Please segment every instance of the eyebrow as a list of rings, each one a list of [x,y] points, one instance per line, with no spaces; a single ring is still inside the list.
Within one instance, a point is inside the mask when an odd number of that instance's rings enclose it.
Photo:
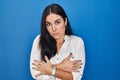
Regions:
[[[56,19],[55,22],[59,20],[62,20],[60,19]],[[45,21],[47,23],[51,23],[49,21]]]
[[[60,20],[62,19],[58,19],[54,21]]]

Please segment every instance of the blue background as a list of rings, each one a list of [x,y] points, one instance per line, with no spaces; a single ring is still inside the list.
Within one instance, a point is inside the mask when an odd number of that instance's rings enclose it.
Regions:
[[[47,0],[0,0],[0,80],[32,80],[29,69],[29,61],[32,44],[32,43],[34,39],[40,32],[40,22],[42,13],[45,6],[51,3],[57,3],[61,5],[65,10],[68,16],[71,23],[74,34],[82,37],[84,41],[85,45],[86,53],[86,64],[83,79],[81,80],[120,80],[120,60],[119,62],[120,54],[120,4],[119,6],[120,2],[119,0]]]

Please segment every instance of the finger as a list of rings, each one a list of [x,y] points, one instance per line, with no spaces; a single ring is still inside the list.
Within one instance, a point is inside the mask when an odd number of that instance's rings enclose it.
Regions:
[[[72,67],[73,70],[79,69],[83,67],[81,66],[75,66],[77,67]]]
[[[72,72],[81,72],[78,70],[72,70]]]
[[[39,64],[43,63],[39,60],[35,60],[33,61]]]
[[[73,68],[82,68],[80,67],[84,64],[82,63],[74,63],[73,66]]]
[[[84,64],[82,63],[78,63],[76,64],[72,65],[74,66],[82,66]]]
[[[37,67],[33,67],[31,68],[37,71],[39,71],[39,68]]]
[[[73,65],[72,70],[74,70],[82,68],[83,67],[79,64],[75,64],[77,65]]]
[[[71,60],[69,59],[73,56],[71,52],[69,56],[64,59],[66,60]]]
[[[31,68],[37,71],[43,72],[44,70],[40,67],[33,67]]]
[[[80,63],[80,65],[83,65],[83,63]]]
[[[74,62],[73,65],[72,69],[78,69],[82,67],[83,63],[78,62]]]
[[[39,66],[43,63],[39,63],[35,62],[31,64],[35,66]]]
[[[81,60],[75,60],[70,62],[74,63],[73,64],[77,63],[81,63]]]
[[[47,56],[45,56],[45,58],[46,62],[50,62]]]
[[[82,65],[84,64],[78,61],[73,61],[75,62],[72,62],[74,66],[81,65]]]
[[[83,63],[77,62],[73,62],[73,64],[74,66],[83,65]]]

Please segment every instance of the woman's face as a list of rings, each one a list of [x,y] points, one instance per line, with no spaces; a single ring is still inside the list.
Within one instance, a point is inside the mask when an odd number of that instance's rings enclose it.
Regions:
[[[64,19],[59,15],[53,13],[49,13],[51,14],[47,16],[46,19],[46,27],[48,31],[53,38],[57,40],[63,38],[64,38],[65,34],[65,27],[67,24],[67,18],[64,22]]]

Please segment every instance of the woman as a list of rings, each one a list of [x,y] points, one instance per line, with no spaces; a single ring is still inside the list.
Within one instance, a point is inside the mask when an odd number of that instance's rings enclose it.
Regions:
[[[35,38],[32,49],[31,54],[30,63],[30,67],[31,73],[33,78],[37,80],[80,80],[82,77],[83,72],[85,63],[85,56],[84,45],[83,40],[79,37],[72,35],[72,33],[67,15],[66,14],[61,6],[57,4],[52,4],[48,6],[47,6],[44,11],[42,16],[41,27],[41,35],[39,35]]]

